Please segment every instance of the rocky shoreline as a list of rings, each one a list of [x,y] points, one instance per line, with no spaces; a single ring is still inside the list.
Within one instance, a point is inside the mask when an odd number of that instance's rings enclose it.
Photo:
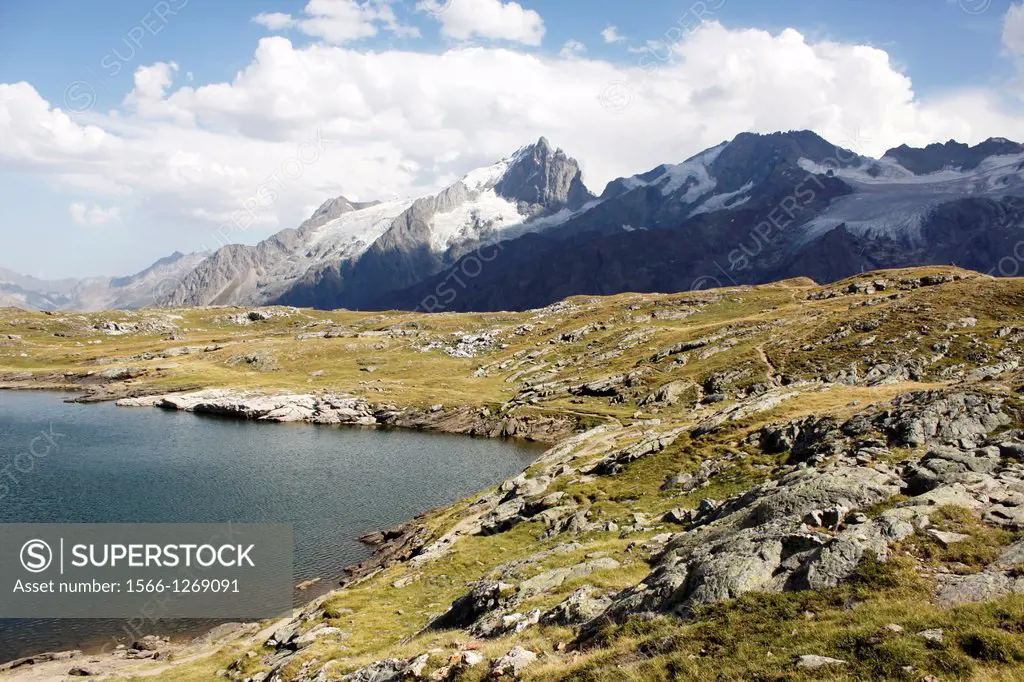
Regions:
[[[577,420],[569,416],[492,414],[489,408],[466,406],[447,407],[441,404],[420,410],[400,407],[392,403],[374,404],[363,398],[347,394],[303,394],[254,392],[229,389],[208,389],[195,392],[120,398],[114,404],[123,407],[152,407],[250,420],[283,423],[306,423],[322,425],[370,426],[422,430],[496,438],[510,438],[553,444],[576,431]]]

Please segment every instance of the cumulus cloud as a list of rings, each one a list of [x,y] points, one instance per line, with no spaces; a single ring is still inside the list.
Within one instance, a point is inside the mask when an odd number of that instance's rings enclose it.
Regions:
[[[610,25],[601,31],[602,37],[606,43],[615,43],[624,41],[626,38],[618,33],[618,29],[615,25]]]
[[[125,108],[147,118],[168,118],[183,124],[190,124],[194,120],[192,114],[169,105],[164,99],[179,69],[175,62],[159,62],[152,65],[137,67],[133,77],[134,88],[124,99],[122,103]]]
[[[295,28],[308,35],[339,45],[377,35],[380,28],[399,36],[414,37],[420,35],[417,28],[399,23],[389,0],[310,0],[303,10],[303,16],[297,17],[282,12],[262,13],[253,18],[254,22],[262,25],[273,31]]]
[[[568,58],[581,55],[586,51],[586,46],[580,41],[571,39],[564,44],[559,53],[559,57]]]
[[[105,208],[93,205],[90,209],[85,203],[79,202],[74,202],[69,207],[69,212],[72,219],[76,224],[87,227],[100,227],[112,222],[120,222],[120,213],[117,207]]]
[[[911,80],[893,65],[885,50],[863,45],[809,40],[797,31],[735,30],[710,22],[670,49],[647,50],[623,66],[574,54],[552,56],[494,46],[456,45],[439,54],[401,50],[365,51],[318,41],[300,48],[280,36],[262,38],[249,65],[228,82],[175,86],[175,68],[167,63],[138,68],[132,95],[118,111],[72,118],[26,83],[0,84],[0,164],[12,169],[52,177],[98,204],[109,205],[112,197],[131,197],[134,214],[147,218],[139,229],[204,229],[208,233],[244,208],[260,186],[272,187],[275,197],[247,222],[262,232],[295,225],[325,198],[342,194],[361,200],[418,194],[438,189],[472,168],[486,165],[544,134],[580,161],[589,187],[599,192],[609,180],[681,160],[744,131],[766,132],[810,128],[834,142],[877,155],[898,144],[920,145],[953,138],[974,144],[992,135],[1024,139],[1024,123],[997,88],[965,90],[926,100],[916,97]]]
[[[1013,3],[1004,16],[1002,39],[1004,45],[1012,52],[1020,56],[1024,56],[1024,4],[1020,3]]]
[[[441,23],[443,35],[456,40],[468,40],[475,38],[510,41],[535,46],[541,45],[545,30],[543,19],[536,11],[525,9],[517,2],[497,0],[419,0],[417,7],[435,17]]]

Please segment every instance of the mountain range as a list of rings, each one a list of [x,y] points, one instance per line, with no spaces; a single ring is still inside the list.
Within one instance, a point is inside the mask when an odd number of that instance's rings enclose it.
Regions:
[[[181,273],[189,272],[206,259],[199,253],[187,254],[175,252],[134,275],[122,277],[96,277],[80,279],[44,280],[19,274],[0,267],[0,307],[8,306],[44,310],[88,310],[131,309],[156,306],[174,289]]]
[[[132,277],[45,282],[0,270],[0,304],[49,309],[89,309],[170,306],[283,304],[316,308],[453,310],[458,311],[520,310],[542,306],[571,295],[679,291],[807,276],[822,283],[881,268],[950,264],[998,275],[1017,275],[1024,236],[1024,145],[995,137],[973,147],[953,141],[920,148],[896,147],[876,160],[842,148],[807,130],[763,135],[744,133],[680,163],[662,165],[642,174],[612,180],[598,197],[585,186],[578,162],[543,138],[488,167],[475,170],[433,196],[388,201],[354,202],[341,196],[327,201],[296,229],[286,229],[253,246],[228,245],[207,256],[175,253]]]

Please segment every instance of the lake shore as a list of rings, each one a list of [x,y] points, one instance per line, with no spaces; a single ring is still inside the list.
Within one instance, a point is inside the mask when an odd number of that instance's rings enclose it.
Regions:
[[[64,676],[72,669],[87,670],[95,680],[124,674],[149,676],[229,649],[245,648],[260,643],[260,639],[305,609],[313,607],[339,589],[353,585],[408,557],[422,537],[416,517],[404,522],[365,533],[358,540],[373,550],[365,560],[340,566],[341,581],[326,575],[301,581],[309,595],[298,600],[292,616],[258,623],[229,623],[198,631],[198,635],[182,637],[159,632],[118,644],[114,640],[77,649],[42,651],[0,662],[0,678],[46,680]],[[213,389],[195,393],[182,393],[116,400],[119,408],[146,407],[257,423],[356,427],[401,431],[421,431],[438,434],[467,435],[456,428],[449,412],[439,428],[435,425],[375,421],[365,402],[335,395],[322,404],[312,397],[283,393],[272,396],[259,392]],[[103,400],[93,399],[94,395],[70,391],[68,386],[47,384],[19,382],[15,385],[0,386],[0,391],[50,393],[65,403],[110,403],[114,398],[106,392]],[[541,444],[492,432],[471,435],[519,442],[540,452]],[[320,405],[316,413],[301,414],[296,411],[309,404]],[[338,410],[329,419],[328,409]]]

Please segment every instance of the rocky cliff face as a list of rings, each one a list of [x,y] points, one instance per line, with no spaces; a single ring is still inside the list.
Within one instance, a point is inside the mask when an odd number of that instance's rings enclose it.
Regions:
[[[593,197],[583,184],[580,168],[575,160],[570,158],[561,150],[555,150],[543,136],[537,143],[521,150],[493,188],[498,195],[525,205],[523,212],[530,215],[555,211],[565,208],[576,210]]]

